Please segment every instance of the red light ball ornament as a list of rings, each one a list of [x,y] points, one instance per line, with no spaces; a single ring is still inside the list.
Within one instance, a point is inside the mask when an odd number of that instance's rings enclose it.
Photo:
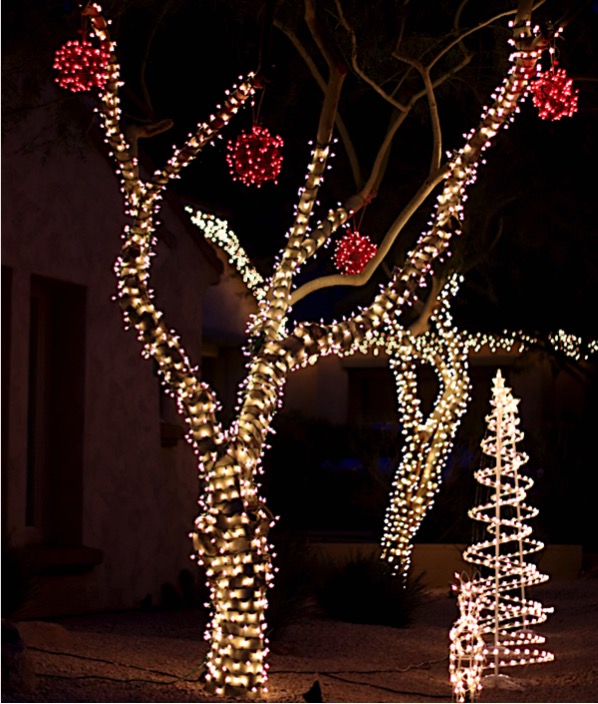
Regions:
[[[240,180],[244,185],[260,187],[266,181],[276,181],[281,169],[283,160],[282,149],[284,142],[280,136],[271,135],[267,128],[255,125],[250,133],[241,133],[235,141],[230,141],[227,146],[227,161],[233,180]]]
[[[570,117],[578,110],[578,90],[573,88],[573,81],[567,75],[564,69],[556,68],[556,64],[547,71],[539,74],[538,78],[531,84],[534,106],[539,110],[539,118],[554,121],[559,120],[563,117]]]
[[[362,235],[355,231],[349,231],[338,241],[334,254],[334,263],[342,275],[350,275],[359,274],[376,253],[377,247],[367,236]]]
[[[53,68],[59,73],[55,79],[62,88],[75,92],[82,92],[91,90],[95,88],[103,89],[109,76],[107,71],[110,57],[110,50],[107,41],[95,46],[89,41],[70,40],[55,52]]]

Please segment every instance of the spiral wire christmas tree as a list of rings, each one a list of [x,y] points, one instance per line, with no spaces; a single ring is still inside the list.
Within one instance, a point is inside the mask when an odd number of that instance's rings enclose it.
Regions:
[[[526,503],[527,493],[533,484],[532,480],[518,471],[529,460],[526,454],[517,450],[517,443],[523,439],[523,434],[519,428],[518,399],[514,399],[499,370],[494,380],[492,404],[493,409],[487,419],[488,432],[481,445],[484,453],[492,459],[491,466],[479,469],[475,474],[476,481],[490,490],[488,501],[469,510],[469,516],[485,525],[488,538],[469,547],[463,552],[463,559],[479,568],[482,576],[477,578],[477,587],[482,603],[479,618],[479,625],[486,644],[486,669],[492,669],[494,677],[499,677],[500,667],[509,667],[553,660],[553,654],[540,647],[546,639],[532,630],[533,626],[543,623],[552,610],[527,597],[526,589],[548,580],[548,576],[540,572],[534,563],[525,561],[525,557],[544,548],[541,542],[531,537],[532,528],[524,522],[537,516],[538,511]]]

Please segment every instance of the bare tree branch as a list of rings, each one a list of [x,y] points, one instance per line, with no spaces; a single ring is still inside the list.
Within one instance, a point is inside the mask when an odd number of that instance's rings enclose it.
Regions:
[[[340,114],[337,112],[335,119],[340,138],[345,149],[356,188],[360,187],[362,183],[362,177],[359,163],[354,146],[345,123]],[[291,28],[275,20],[274,24],[278,28],[286,35],[302,58],[322,91],[325,92],[326,88],[326,82],[321,74],[312,58],[296,34]]]
[[[356,74],[375,91],[400,112],[407,112],[407,107],[395,99],[385,91],[363,71],[357,60],[357,40],[355,32],[349,24],[344,14],[340,0],[335,0],[338,16],[343,26],[349,34],[351,39],[351,65]]]

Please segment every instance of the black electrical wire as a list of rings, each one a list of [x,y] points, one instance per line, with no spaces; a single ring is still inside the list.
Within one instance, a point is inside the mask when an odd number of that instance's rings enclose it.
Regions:
[[[50,650],[34,646],[28,646],[28,650],[40,652],[47,654],[73,658],[92,662],[96,662],[113,666],[133,669],[151,673],[161,676],[172,678],[168,681],[134,679],[116,679],[113,681],[128,682],[152,682],[158,684],[173,684],[179,681],[198,681],[187,679],[193,674],[203,669],[205,665],[204,661],[184,675],[177,677],[171,673],[135,665],[122,663],[107,659],[81,655],[67,652]],[[70,679],[83,679],[87,678],[100,679],[104,678],[109,679],[114,679],[109,677],[100,675],[66,676],[39,673],[43,676]]]
[[[171,685],[181,682],[201,682],[200,675],[195,679],[188,678],[205,667],[205,661],[180,677],[175,677],[173,674],[145,667],[117,662],[112,660],[47,649],[30,645],[29,650],[65,657],[106,664],[116,667],[122,667],[139,670],[170,678],[166,680],[161,680],[141,678],[119,678],[101,674],[67,675],[39,672],[38,676],[50,679],[75,680],[102,680],[126,684],[131,683],[139,683],[163,685]],[[399,694],[422,697],[428,699],[446,699],[446,695],[437,695],[415,691],[399,690],[372,683],[354,680],[342,676],[342,674],[399,674],[441,663],[447,660],[447,656],[437,660],[425,661],[421,663],[404,668],[373,670],[350,670],[318,671],[318,675],[355,685],[368,687]],[[314,670],[276,670],[272,669],[269,674],[316,674]]]
[[[422,697],[427,701],[435,699],[447,700],[447,695],[450,700],[451,695],[444,694],[440,695],[414,691],[400,690],[380,685],[364,682],[352,680],[341,676],[328,673],[320,672],[319,674],[333,679],[352,684],[378,689],[396,694]]]

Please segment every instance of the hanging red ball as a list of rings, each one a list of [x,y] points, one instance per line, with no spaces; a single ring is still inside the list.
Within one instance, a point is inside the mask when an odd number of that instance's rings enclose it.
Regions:
[[[63,88],[75,92],[89,91],[95,88],[103,89],[108,79],[108,68],[110,56],[109,42],[103,42],[97,45],[85,40],[70,40],[55,52],[53,68],[59,73],[54,80]]]
[[[355,231],[348,231],[338,242],[334,254],[334,263],[342,275],[352,275],[360,273],[375,254],[377,250],[377,246],[366,236],[362,235]]]
[[[545,72],[539,74],[537,79],[531,85],[534,106],[539,110],[539,118],[554,121],[558,120],[564,117],[570,117],[578,110],[578,90],[573,88],[573,81],[567,75],[564,69],[559,68],[555,65]]]
[[[280,136],[271,135],[267,128],[254,125],[250,134],[242,132],[235,141],[231,140],[227,146],[227,161],[233,180],[239,180],[247,186],[261,186],[263,182],[272,181],[276,183],[281,169],[283,160],[282,149],[284,142]]]

